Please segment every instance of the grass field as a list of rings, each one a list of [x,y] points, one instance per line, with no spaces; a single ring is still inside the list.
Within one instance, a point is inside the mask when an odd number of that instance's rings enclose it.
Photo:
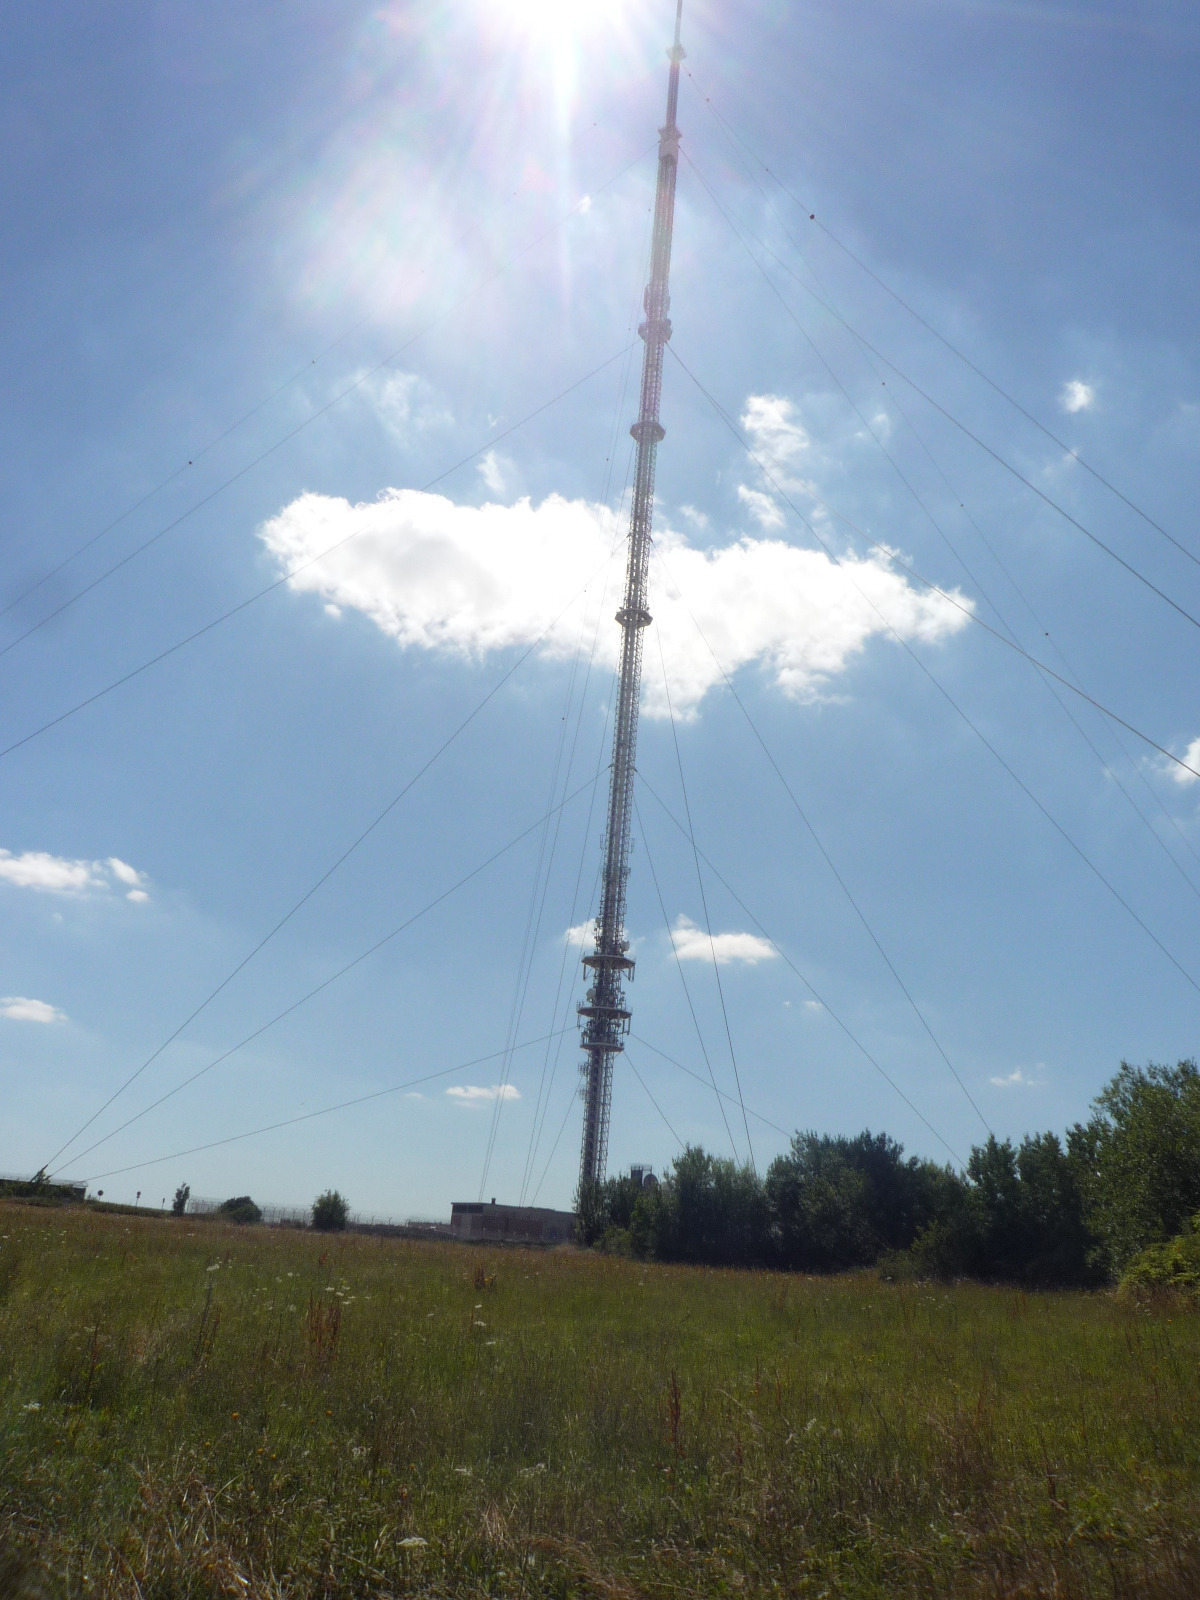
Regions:
[[[0,1592],[168,1600],[175,1597],[454,1596],[1200,1596],[1200,1316],[1120,1307],[1110,1296],[884,1284],[868,1276],[816,1279],[659,1267],[568,1252],[499,1251],[0,1204]]]

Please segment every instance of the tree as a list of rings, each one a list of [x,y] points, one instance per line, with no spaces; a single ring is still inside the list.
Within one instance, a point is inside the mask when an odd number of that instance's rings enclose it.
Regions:
[[[765,1186],[777,1256],[780,1264],[801,1271],[829,1271],[865,1264],[878,1254],[868,1219],[869,1186],[865,1177],[841,1160],[820,1161],[815,1135],[796,1135],[789,1155],[777,1158],[768,1170]]]
[[[248,1194],[228,1199],[219,1206],[218,1213],[239,1224],[258,1223],[261,1219],[261,1210]]]
[[[763,1265],[770,1257],[770,1237],[766,1201],[762,1183],[753,1170],[727,1158],[711,1156],[698,1147],[688,1145],[675,1162],[665,1181],[656,1189],[639,1194],[630,1219],[631,1245],[639,1252],[659,1258],[722,1265]]]
[[[962,1183],[950,1170],[914,1157],[905,1161],[902,1147],[888,1135],[866,1131],[852,1138],[796,1133],[787,1154],[776,1159],[768,1170],[765,1187],[778,1263],[797,1270],[830,1271],[873,1263],[885,1251],[905,1250],[935,1218],[946,1218],[959,1202]]]
[[[1102,1257],[1110,1272],[1118,1274],[1137,1252],[1185,1232],[1191,1216],[1200,1208],[1200,1070],[1192,1059],[1170,1066],[1150,1064],[1144,1070],[1125,1063],[1095,1101],[1095,1112],[1087,1124],[1072,1130],[1068,1143],[1078,1164],[1089,1220],[1099,1237]]]
[[[1096,1265],[1098,1239],[1088,1224],[1082,1183],[1085,1171],[1069,1138],[1065,1149],[1055,1133],[1026,1137],[1018,1149],[1017,1162],[1023,1195],[1022,1207],[1027,1243],[1024,1277],[1027,1282],[1064,1285],[1093,1283],[1103,1275]]]
[[[575,1202],[576,1221],[575,1230],[576,1242],[588,1248],[629,1229],[637,1201],[642,1191],[629,1175],[609,1178],[603,1181],[581,1181],[576,1193]]]
[[[312,1228],[318,1231],[340,1231],[346,1229],[348,1217],[348,1203],[337,1190],[328,1190],[317,1197],[312,1206]]]
[[[185,1215],[190,1195],[190,1185],[182,1182],[176,1190],[172,1202],[172,1214],[178,1217]]]
[[[1081,1184],[1082,1170],[1076,1153],[1053,1133],[1027,1136],[1018,1147],[990,1136],[984,1145],[973,1147],[964,1176],[943,1192],[933,1218],[919,1232],[908,1255],[909,1266],[922,1276],[953,1277],[961,1275],[1045,1287],[1089,1284],[1101,1276],[1094,1261],[1096,1240],[1087,1225]]]
[[[1042,1285],[1084,1283],[1093,1275],[1088,1264],[1095,1242],[1085,1224],[1077,1164],[1054,1133],[1026,1137],[1018,1148],[991,1135],[984,1146],[973,1148],[967,1168],[969,1185],[964,1212],[959,1220],[964,1270],[980,1277]]]

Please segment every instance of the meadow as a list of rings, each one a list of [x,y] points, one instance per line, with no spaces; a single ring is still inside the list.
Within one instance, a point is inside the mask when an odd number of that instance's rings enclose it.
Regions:
[[[1111,1293],[1036,1294],[971,1285],[889,1284],[870,1274],[821,1278],[660,1266],[576,1251],[505,1250],[0,1204],[0,1594],[136,1599],[463,1596],[1133,1596],[1164,1600],[1200,1595],[1200,1316],[1173,1306],[1122,1306]]]

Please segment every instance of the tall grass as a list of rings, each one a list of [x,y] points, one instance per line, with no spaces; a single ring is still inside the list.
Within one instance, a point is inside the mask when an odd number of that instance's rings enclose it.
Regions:
[[[505,1251],[3,1206],[0,1215],[0,1591],[146,1599],[443,1595],[1151,1596],[1155,1600],[1200,1595],[1200,1316],[1119,1305],[1109,1296],[883,1284],[870,1277],[811,1279],[654,1266],[569,1252]]]

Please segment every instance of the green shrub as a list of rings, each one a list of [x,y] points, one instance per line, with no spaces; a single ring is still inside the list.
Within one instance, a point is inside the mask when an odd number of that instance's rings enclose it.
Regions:
[[[318,1196],[312,1207],[312,1228],[318,1231],[339,1231],[346,1229],[348,1217],[348,1203],[337,1190],[329,1190]]]
[[[927,1282],[947,1282],[966,1274],[966,1256],[960,1230],[943,1220],[935,1219],[924,1227],[909,1248],[884,1253],[878,1258],[879,1275],[886,1280]]]
[[[1131,1260],[1121,1278],[1118,1292],[1122,1299],[1141,1299],[1164,1290],[1178,1292],[1200,1303],[1200,1214],[1196,1214],[1188,1230],[1165,1242],[1148,1246]]]
[[[239,1224],[257,1223],[261,1220],[262,1214],[260,1209],[249,1195],[227,1199],[218,1209],[219,1214]]]

